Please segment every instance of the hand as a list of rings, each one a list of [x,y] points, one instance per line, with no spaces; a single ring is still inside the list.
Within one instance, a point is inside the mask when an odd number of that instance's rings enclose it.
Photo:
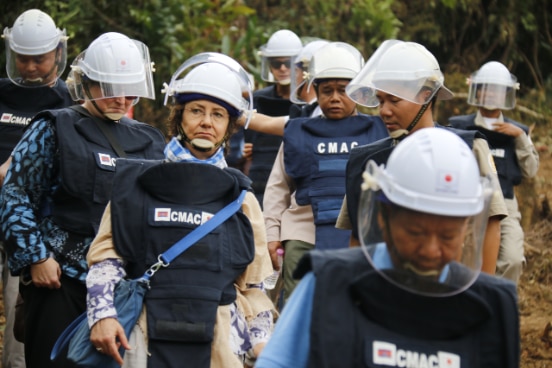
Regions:
[[[261,342],[263,343],[259,343],[253,346],[253,352],[254,356],[258,358],[264,348],[266,344],[265,342]]]
[[[524,134],[524,132],[522,129],[515,125],[510,123],[496,122],[492,124],[494,128],[494,131],[514,137],[518,137],[522,134]]]
[[[4,180],[11,162],[12,160],[11,155],[0,167],[0,187],[2,187],[3,183]]]
[[[252,158],[253,150],[253,143],[244,143],[242,154],[242,156],[244,159],[249,160]]]
[[[280,266],[278,260],[277,249],[283,249],[282,245],[280,241],[271,241],[273,242],[268,242],[268,248],[272,264],[274,270],[280,270]]]
[[[45,261],[41,262],[31,265],[30,270],[33,284],[37,287],[43,287],[51,289],[59,289],[61,286],[60,278],[61,276],[61,269],[57,261],[53,258],[49,258]]]
[[[243,111],[243,112],[237,120],[237,124],[242,127],[245,127],[245,124],[249,122],[247,121],[251,118],[253,118],[256,112],[256,109],[252,109],[254,110],[247,110]]]
[[[91,343],[95,346],[97,350],[104,354],[111,356],[119,365],[123,365],[123,358],[119,353],[119,349],[122,345],[125,350],[131,350],[132,348],[129,344],[123,328],[117,319],[113,318],[106,318],[100,320],[93,325],[91,329],[90,338]]]

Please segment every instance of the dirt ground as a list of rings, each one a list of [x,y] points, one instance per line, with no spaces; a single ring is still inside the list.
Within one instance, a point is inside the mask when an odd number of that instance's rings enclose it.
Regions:
[[[521,363],[520,368],[552,368],[552,226],[552,213],[549,202],[552,202],[552,154],[548,146],[541,146],[539,171],[537,177],[530,184],[526,185],[518,195],[520,206],[528,208],[531,213],[531,222],[526,226],[526,252],[527,264],[518,288],[519,294],[521,342]],[[3,336],[4,324],[3,306],[0,293],[0,342]],[[530,205],[521,202],[527,197],[523,193],[531,193],[530,196],[536,199]],[[0,353],[3,345],[0,344]]]
[[[527,264],[518,288],[520,312],[522,347],[521,368],[537,368],[552,367],[552,226],[552,213],[549,206],[552,201],[552,155],[549,150],[545,150],[540,153],[540,165],[534,188],[538,194],[532,223],[526,231],[526,244],[525,244]]]

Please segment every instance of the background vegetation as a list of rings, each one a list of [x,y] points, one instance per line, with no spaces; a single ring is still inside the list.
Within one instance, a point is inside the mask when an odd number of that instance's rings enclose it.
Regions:
[[[508,66],[521,82],[518,108],[513,114],[522,121],[545,123],[552,110],[546,103],[552,92],[552,2],[545,0],[346,0],[337,2],[322,0],[149,0],[120,1],[100,0],[24,0],[20,1],[3,1],[0,22],[2,27],[11,27],[18,14],[29,8],[38,8],[50,14],[61,29],[65,28],[69,36],[69,62],[97,36],[108,31],[122,32],[147,44],[157,70],[155,77],[158,97],[154,103],[143,101],[137,108],[137,117],[159,126],[163,123],[166,113],[160,91],[163,83],[169,81],[172,73],[187,58],[201,51],[219,51],[234,57],[258,79],[259,67],[258,49],[274,31],[283,28],[291,29],[302,37],[316,37],[347,42],[359,48],[367,59],[384,39],[395,38],[423,43],[437,57],[446,76],[447,85],[458,94],[459,99],[439,106],[438,115],[443,122],[448,115],[465,111],[465,78],[487,60],[498,60]],[[0,57],[0,76],[5,69],[4,48]]]

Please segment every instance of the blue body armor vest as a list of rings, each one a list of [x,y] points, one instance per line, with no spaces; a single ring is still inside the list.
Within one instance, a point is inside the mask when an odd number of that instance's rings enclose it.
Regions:
[[[51,87],[47,86],[32,88],[27,88],[16,85],[8,79],[0,79],[0,163],[3,163],[10,155],[13,149],[22,137],[25,128],[30,122],[34,115],[41,111],[49,109],[58,109],[70,106],[74,103],[71,99],[65,83],[60,79],[58,79],[55,86]]]
[[[468,130],[476,130],[482,133],[487,139],[495,164],[501,188],[505,198],[510,199],[514,199],[514,187],[520,184],[523,177],[518,162],[515,150],[515,138],[510,136],[475,125],[475,114],[470,115],[458,116],[449,119],[449,123],[453,128]],[[529,127],[510,119],[505,118],[505,121],[515,125],[522,129],[527,135]]]
[[[148,367],[182,367],[183,361],[190,367],[209,367],[216,315],[218,306],[232,303],[236,297],[234,282],[254,258],[254,240],[250,222],[241,210],[177,257],[168,267],[160,269],[151,279],[151,288],[146,295],[149,348]],[[221,169],[211,165],[197,163],[136,160],[119,160],[115,178],[111,206],[114,243],[119,254],[125,259],[127,272],[130,277],[138,277],[151,265],[157,262],[159,255],[210,218],[238,196],[241,190],[249,187],[250,180],[236,169]]]
[[[299,205],[311,205],[313,210],[316,232],[315,245],[317,249],[334,249],[348,246],[350,231],[335,229],[335,223],[341,207],[345,193],[345,170],[349,154],[355,147],[373,142],[388,136],[387,129],[379,117],[361,114],[338,120],[330,120],[324,117],[308,118],[299,118],[290,120],[286,126],[284,136],[284,163],[287,174],[296,182],[296,200]]]
[[[313,251],[302,259],[295,274],[299,277],[310,269],[315,273],[316,280],[311,321],[309,367],[434,367],[481,368],[494,367],[514,368],[519,366],[520,352],[519,320],[515,285],[509,281],[481,274],[470,288],[459,294],[448,297],[431,297],[419,295],[406,291],[391,284],[372,268],[359,247],[327,252]],[[450,278],[467,271],[463,265],[451,264]]]
[[[163,135],[157,128],[126,118],[121,119],[119,123],[115,123],[104,121],[96,121],[70,108],[41,112],[34,120],[44,118],[52,120],[55,124],[61,165],[60,166],[61,184],[53,194],[53,204],[49,210],[53,216],[56,223],[66,231],[85,237],[95,235],[97,231],[104,209],[110,198],[113,178],[115,170],[117,155],[107,139],[96,124],[104,123],[125,151],[128,157],[139,158],[159,159],[164,157],[163,151],[165,143]]]

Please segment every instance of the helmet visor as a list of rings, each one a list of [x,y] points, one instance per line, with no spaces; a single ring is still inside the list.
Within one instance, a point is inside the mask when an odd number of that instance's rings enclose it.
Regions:
[[[487,108],[491,110],[497,109],[506,110],[513,109],[516,103],[515,88],[510,86],[496,84],[482,83],[472,83],[469,87],[468,99],[467,101],[470,105]]]
[[[374,52],[363,68],[347,87],[346,91],[350,98],[358,104],[368,107],[377,107],[379,103],[376,94],[378,90],[420,105],[426,104],[432,100],[434,96],[441,100],[453,98],[453,93],[444,86],[444,78],[434,57],[422,46],[418,44],[396,40],[387,40]]]
[[[362,190],[358,215],[358,231],[364,254],[377,272],[394,285],[415,294],[437,297],[450,296],[464,291],[475,281],[481,269],[483,240],[488,217],[488,211],[492,187],[489,179],[482,179],[485,195],[482,199],[485,203],[481,211],[471,216],[447,216],[439,214],[418,211],[397,205],[390,201],[387,194],[375,184],[381,168],[369,165],[367,169],[368,175]]]

